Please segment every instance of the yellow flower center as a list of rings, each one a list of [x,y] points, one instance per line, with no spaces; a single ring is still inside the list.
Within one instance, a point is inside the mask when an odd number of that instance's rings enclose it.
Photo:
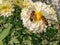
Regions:
[[[41,20],[43,15],[42,12],[38,11],[35,12],[35,16],[34,20],[37,21]]]
[[[12,2],[16,5],[20,7],[23,7],[23,0],[12,0]]]
[[[28,6],[30,4],[26,1],[28,0],[12,0],[14,4],[20,7],[21,8]]]
[[[2,3],[0,10],[4,12],[8,12],[10,8],[10,6],[8,4],[4,3],[3,5]]]

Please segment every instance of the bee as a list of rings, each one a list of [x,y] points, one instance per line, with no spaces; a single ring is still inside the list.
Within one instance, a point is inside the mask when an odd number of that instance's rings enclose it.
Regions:
[[[31,15],[30,16],[30,21],[34,21],[34,16],[35,18],[34,14],[35,16],[35,11],[32,11]],[[48,21],[47,20],[43,15],[41,18],[42,20],[45,24],[46,25],[48,25]]]
[[[30,16],[30,21],[34,21],[35,10],[34,12],[33,10]]]
[[[43,16],[41,17],[43,21],[45,24],[46,25],[48,25],[48,23],[47,19]]]

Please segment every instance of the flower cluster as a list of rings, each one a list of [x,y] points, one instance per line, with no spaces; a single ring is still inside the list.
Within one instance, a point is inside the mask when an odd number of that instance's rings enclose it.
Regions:
[[[6,0],[7,1],[1,0],[0,5],[0,16],[5,16],[3,17],[7,16],[6,17],[13,15],[14,9],[15,4],[16,5],[20,7],[21,8],[22,8],[21,14],[19,15],[21,15],[21,19],[23,23],[24,27],[27,27],[25,28],[30,29],[28,30],[34,33],[37,33],[42,32],[47,30],[45,29],[49,26],[51,26],[53,20],[54,23],[54,21],[57,22],[58,22],[56,12],[51,6],[41,2],[34,2],[31,0],[8,0],[10,1]],[[51,22],[51,20],[52,20],[52,21]]]
[[[5,16],[3,17],[7,16],[6,17],[13,15],[13,13],[11,13],[15,10],[13,9],[14,5],[9,1],[2,1],[0,5],[0,16]]]
[[[58,3],[54,1],[54,3],[53,0],[0,0],[0,45],[55,45],[53,44],[58,45],[60,45],[60,19],[59,10],[60,9],[56,10],[58,8],[54,8],[55,5],[53,4],[58,4]],[[49,2],[52,1],[53,3]]]

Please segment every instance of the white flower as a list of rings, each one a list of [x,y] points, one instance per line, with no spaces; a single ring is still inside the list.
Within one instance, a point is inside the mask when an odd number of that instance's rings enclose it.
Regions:
[[[4,0],[0,0],[0,5],[3,1]]]
[[[13,15],[12,11],[13,12],[14,11],[13,7],[14,7],[12,3],[9,1],[3,1],[0,5],[0,16],[6,16],[7,17]]]
[[[39,2],[35,2],[33,3],[29,6],[27,8],[23,8],[21,14],[21,18],[23,22],[23,25],[29,29],[29,31],[33,32],[34,33],[39,32],[37,33],[41,32],[46,31],[46,29],[49,25],[50,27],[52,22],[50,21],[52,20],[57,21],[57,16],[53,8],[50,7],[50,5],[46,5],[45,3]]]

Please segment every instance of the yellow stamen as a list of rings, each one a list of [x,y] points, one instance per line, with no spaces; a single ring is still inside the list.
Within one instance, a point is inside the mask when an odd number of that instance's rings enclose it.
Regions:
[[[35,14],[35,18],[33,18],[37,21],[41,20],[42,15],[43,16],[42,12],[38,11],[36,11]]]

